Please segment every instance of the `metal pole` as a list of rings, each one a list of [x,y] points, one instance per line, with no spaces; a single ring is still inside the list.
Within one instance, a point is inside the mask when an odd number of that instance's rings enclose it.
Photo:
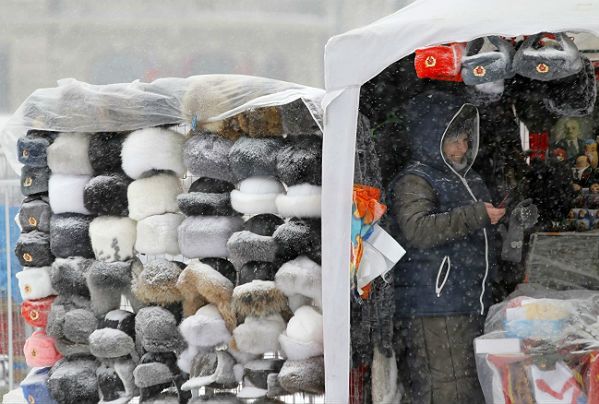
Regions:
[[[8,295],[7,300],[8,306],[7,310],[8,320],[8,349],[9,371],[9,390],[13,391],[14,377],[14,364],[13,341],[12,295],[12,270],[11,265],[12,257],[10,233],[9,202],[8,193],[5,189],[4,199],[5,209],[4,215],[5,223],[5,229],[6,249],[5,253],[6,257],[7,272],[7,293]]]

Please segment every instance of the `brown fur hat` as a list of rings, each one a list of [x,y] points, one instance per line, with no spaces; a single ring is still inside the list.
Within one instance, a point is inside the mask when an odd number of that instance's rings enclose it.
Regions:
[[[287,299],[280,290],[276,288],[274,281],[253,280],[253,281],[236,287],[233,293],[231,305],[234,312],[240,318],[244,318],[248,316],[258,317],[262,317],[283,312],[288,309]]]
[[[183,301],[183,297],[176,285],[184,264],[174,261],[170,261],[162,258],[150,261],[144,265],[143,270],[138,275],[134,274],[132,285],[132,290],[136,297],[142,302],[148,304],[158,304],[162,305],[175,303]]]

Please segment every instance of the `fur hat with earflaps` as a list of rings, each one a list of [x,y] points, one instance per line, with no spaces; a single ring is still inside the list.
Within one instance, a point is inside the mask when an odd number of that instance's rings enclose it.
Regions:
[[[227,242],[227,247],[231,260],[239,266],[251,261],[256,261],[268,263],[275,262],[277,255],[277,244],[272,235],[277,226],[283,223],[283,220],[272,214],[263,214],[254,216],[244,223],[244,230],[234,233]]]
[[[90,294],[87,284],[86,278],[91,266],[97,262],[95,260],[75,256],[66,258],[57,258],[52,265],[50,275],[53,288],[60,296],[71,296],[75,295],[89,298]]]
[[[50,219],[52,214],[51,209],[48,203],[47,197],[39,198],[28,197],[23,200],[19,210],[19,224],[23,232],[38,231],[45,233],[49,233],[50,229]]]
[[[179,327],[181,333],[189,346],[199,347],[204,350],[218,345],[227,344],[232,337],[230,331],[227,329],[226,324],[216,306],[211,303],[200,308],[194,315],[190,316],[183,320]]]
[[[49,335],[55,338],[58,351],[64,356],[68,358],[83,355],[90,355],[90,350],[88,340],[89,336],[97,327],[97,320],[94,314],[87,308],[76,308],[69,304],[65,304],[57,299],[53,305],[48,320],[47,331]]]
[[[136,337],[145,351],[150,352],[179,352],[185,348],[185,343],[177,328],[177,322],[174,315],[166,309],[158,306],[151,306],[140,309],[136,315],[135,324],[135,329]]]
[[[64,359],[55,364],[50,371],[47,383],[48,388],[53,399],[62,404],[70,404],[97,403],[99,400],[96,373],[98,367],[98,363],[95,359],[82,357],[74,359]]]
[[[236,327],[233,333],[236,346],[240,351],[260,355],[271,352],[277,352],[279,349],[279,336],[285,329],[285,322],[281,315],[277,313],[261,317],[247,316],[242,324]]]
[[[229,152],[234,142],[211,133],[202,133],[189,139],[185,144],[183,150],[183,160],[190,173],[195,176],[212,178],[234,183],[236,180],[229,162]]]
[[[277,138],[256,138],[240,137],[231,148],[229,154],[229,159],[232,170],[235,175],[237,180],[242,180],[250,177],[261,176],[276,176],[276,160],[278,152],[284,145],[284,140]]]
[[[38,368],[33,368],[21,382],[20,386],[23,396],[28,403],[37,403],[58,404],[51,397],[48,388],[46,384],[48,377],[49,368],[45,367],[36,367]]]
[[[320,394],[324,393],[325,386],[324,373],[324,358],[321,356],[302,360],[287,360],[283,365],[278,375],[279,383],[284,389],[290,393],[304,392],[305,393]]]
[[[134,276],[132,284],[132,290],[135,296],[142,302],[146,304],[154,304],[165,305],[180,302],[184,299],[177,287],[177,282],[181,273],[186,266],[182,263],[161,258],[157,259],[148,261],[143,267],[142,271]]]
[[[56,297],[54,294],[47,297],[38,299],[24,300],[21,306],[21,316],[31,327],[46,329],[47,321],[51,306]],[[47,281],[49,283],[49,275]]]
[[[187,193],[178,195],[177,200],[180,209],[185,215],[190,216],[204,215],[205,216],[226,216],[239,215],[232,208],[230,200],[230,192],[236,188],[232,183],[216,179],[206,177],[202,177],[192,183]]]
[[[122,144],[128,133],[120,132],[98,132],[91,134],[89,144],[89,149],[88,153],[90,162],[95,175],[122,173],[122,163],[121,154]]]
[[[38,267],[50,265],[53,261],[54,257],[51,251],[50,242],[50,237],[47,233],[43,233],[39,231],[33,231],[28,233],[21,233],[15,247],[15,254],[19,260],[19,263],[23,266]]]
[[[51,274],[51,267],[47,266],[45,267],[26,267],[15,275],[18,281],[19,289],[23,300],[28,300],[43,299],[56,294],[56,291],[52,288]]]
[[[176,255],[180,253],[178,241],[178,228],[186,216],[176,213],[165,213],[165,214],[149,216],[137,222],[137,237],[135,241],[135,248],[140,254],[157,255],[167,254]]]
[[[188,258],[221,257],[228,257],[227,242],[234,232],[241,230],[244,221],[239,217],[235,216],[191,216],[184,219],[178,229],[178,241],[181,254]]]
[[[287,300],[283,293],[275,287],[275,283],[272,281],[254,280],[254,281],[238,286],[234,289],[232,297],[231,306],[238,318],[244,318],[248,316],[261,317],[280,313],[288,309]]]
[[[83,202],[86,209],[93,214],[115,216],[128,216],[128,205],[127,192],[131,179],[121,174],[104,174],[91,178],[84,187]]]
[[[49,200],[53,213],[57,214],[64,213],[77,213],[87,215],[92,214],[86,207],[84,201],[84,191],[86,184],[90,181],[91,177],[87,175],[58,174],[54,173],[50,176],[48,188]]]
[[[94,255],[89,234],[89,226],[94,217],[77,214],[64,214],[56,215],[51,216],[50,227],[50,248],[54,256],[63,258],[76,256],[87,258],[94,258]]]
[[[190,374],[190,378],[182,386],[182,390],[188,390],[195,389],[206,386],[222,389],[229,389],[236,388],[238,384],[233,371],[233,367],[236,363],[234,358],[230,355],[226,349],[217,349],[216,352],[200,352],[193,358]]]
[[[285,193],[285,188],[275,177],[251,177],[243,180],[238,184],[238,189],[231,191],[231,203],[233,208],[238,212],[249,215],[266,214],[268,213],[273,214],[278,214],[276,202],[277,197]]]
[[[137,257],[133,260],[123,262],[119,261],[111,262],[94,261],[91,265],[86,275],[86,281],[90,294],[92,309],[98,315],[103,315],[112,310],[120,308],[121,296],[128,296],[131,290],[132,266],[134,262],[138,262]]]
[[[190,392],[180,390],[184,380],[184,375],[181,374],[176,364],[176,355],[172,352],[154,353],[156,352],[148,352],[142,356],[139,363],[133,372],[135,383],[139,388],[140,394],[140,402],[147,403],[186,403],[190,397]]]
[[[483,38],[478,38],[472,41],[468,42],[462,61],[462,65],[461,72],[464,83],[471,86],[500,81],[506,79],[513,77],[515,73],[512,68],[512,60],[515,52],[511,44],[498,36],[491,36]]]
[[[301,136],[292,140],[279,151],[276,157],[276,174],[280,180],[288,186],[296,185],[304,183],[308,183],[316,185],[320,185],[322,180],[322,138],[319,136]]]
[[[583,67],[579,73],[559,80],[549,81],[546,96],[543,100],[545,107],[552,113],[562,116],[585,116],[591,114],[594,109],[597,96],[597,80],[595,74],[595,69],[591,61],[582,55]]]
[[[318,307],[322,307],[322,271],[321,266],[312,261],[307,257],[302,255],[282,265],[275,276],[275,281],[276,287],[284,293],[288,297],[296,295],[303,295],[313,300],[314,304]]]
[[[178,213],[178,208],[176,198],[182,191],[181,181],[174,175],[164,173],[138,179],[134,181],[129,185],[127,193],[129,208],[129,218],[139,221],[147,217],[154,215],[160,215],[166,213]]]
[[[107,262],[126,261],[134,257],[134,245],[136,241],[136,222],[127,217],[109,216],[99,216],[91,221],[89,228],[90,239],[96,260]]]
[[[47,157],[48,165],[53,174],[76,175],[80,175],[89,176],[93,175],[93,170],[90,162],[88,153],[89,149],[90,134],[86,133],[79,133],[75,132],[71,133],[63,132],[58,135],[54,141],[48,148],[48,155]]]
[[[21,169],[20,183],[21,193],[26,196],[48,192],[50,174],[50,170],[46,167],[35,167],[24,165]]]
[[[56,132],[51,132],[39,130],[28,130],[26,135],[18,139],[17,144],[17,156],[20,163],[33,167],[47,167],[47,150],[49,146],[53,141],[56,136]]]
[[[54,339],[46,334],[44,330],[38,330],[28,337],[24,345],[23,352],[26,359],[27,366],[32,367],[46,367],[53,366],[56,362],[62,358],[62,356],[56,347]]]

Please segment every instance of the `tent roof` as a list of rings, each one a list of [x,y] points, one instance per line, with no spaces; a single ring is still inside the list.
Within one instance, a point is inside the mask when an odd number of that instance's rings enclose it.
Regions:
[[[466,41],[479,37],[491,35],[515,36],[532,34],[545,31],[552,32],[590,32],[599,35],[599,0],[418,0],[399,11],[363,27],[332,37],[328,42],[325,49],[325,86],[328,92],[351,86],[359,86],[375,76],[391,64],[420,48],[431,45],[457,41]]]

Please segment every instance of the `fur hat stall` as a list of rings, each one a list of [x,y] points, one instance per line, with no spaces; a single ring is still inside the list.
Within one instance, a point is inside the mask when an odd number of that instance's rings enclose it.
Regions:
[[[136,338],[138,338],[144,350],[148,352],[156,352],[160,353],[171,352],[181,352],[185,347],[185,343],[178,330],[176,319],[172,313],[164,308],[156,306],[151,306],[140,309],[137,314],[135,320],[135,328]]]
[[[84,188],[83,198],[83,202],[86,209],[94,214],[102,215],[121,216],[128,216],[128,206],[127,191],[131,180],[124,175],[118,174],[104,174],[91,178]]]
[[[51,217],[50,228],[50,247],[54,256],[64,258],[73,256],[77,256],[87,258],[94,258],[94,255],[89,234],[89,229],[90,223],[93,217],[79,214],[56,214]]]
[[[569,77],[559,80],[555,80],[548,83],[548,89],[546,96],[543,100],[546,107],[552,113],[562,116],[585,116],[591,114],[594,109],[597,96],[597,80],[595,74],[595,69],[589,58],[582,56],[583,67],[579,73]]]
[[[278,195],[275,202],[278,214],[284,217],[313,218],[317,218],[321,216],[321,186],[305,183],[288,187],[286,194]]]
[[[229,182],[235,182],[236,179],[231,168],[228,156],[233,142],[211,133],[204,133],[191,137],[185,144],[183,150],[183,160],[190,173],[195,176],[213,178]]]
[[[180,254],[178,239],[178,228],[186,216],[176,213],[167,213],[160,215],[156,215],[147,217],[137,222],[137,237],[135,243],[135,248],[140,254],[159,255],[165,254],[176,255]]]
[[[45,267],[26,267],[21,271],[16,273],[15,275],[18,281],[19,289],[23,300],[28,300],[43,299],[56,294],[56,291],[53,289],[50,275],[51,269],[48,265]]]
[[[121,154],[122,144],[128,133],[114,132],[98,132],[91,134],[89,145],[89,160],[95,175],[118,173],[122,172],[122,163]]]
[[[292,219],[291,220],[279,226],[273,234],[273,238],[277,241],[279,258],[284,262],[289,261],[301,255],[306,255],[315,262],[321,263],[321,237],[320,220]]]
[[[251,177],[245,179],[238,184],[239,189],[231,191],[231,203],[234,209],[238,212],[249,215],[270,213],[274,214],[278,213],[275,201],[279,195],[286,193],[283,185],[273,177]]]
[[[282,312],[288,308],[287,300],[281,291],[276,288],[274,281],[253,280],[253,281],[236,287],[233,292],[231,304],[233,310],[239,318],[244,318],[248,316],[259,317],[264,317],[273,314],[277,314]]]
[[[18,257],[20,265],[33,267],[46,266],[50,265],[54,259],[50,247],[50,237],[48,234],[37,231],[33,231],[28,233],[21,233],[15,247],[15,255]]]
[[[29,336],[25,342],[23,350],[26,361],[28,367],[46,367],[53,366],[57,361],[61,359],[61,354],[57,351],[54,340],[52,337],[47,336],[43,330],[37,330],[30,336]]]
[[[324,371],[324,358],[322,356],[301,360],[287,360],[283,365],[279,373],[278,378],[281,386],[290,393],[305,392],[307,393],[320,394],[324,393],[325,388]]]
[[[279,349],[279,336],[285,329],[285,322],[280,314],[277,313],[262,317],[247,316],[242,323],[233,330],[233,335],[237,348],[242,351],[253,354],[263,354],[271,352],[277,352]]]
[[[107,262],[124,261],[131,259],[134,255],[134,246],[136,239],[136,222],[127,217],[105,216],[101,216],[92,220],[89,227],[89,233],[92,247],[96,260]]]
[[[88,153],[89,149],[90,134],[74,132],[72,133],[63,132],[58,135],[54,141],[48,148],[48,157],[47,155],[48,166],[53,174],[76,175],[92,176],[93,172]]]
[[[208,386],[223,389],[229,389],[236,388],[238,384],[233,371],[235,360],[226,350],[217,349],[216,352],[198,353],[192,362],[190,374],[190,379],[181,386],[182,390],[187,390],[196,389],[204,386]]]
[[[47,384],[53,399],[62,404],[72,404],[95,403],[99,401],[96,373],[98,365],[97,361],[93,359],[82,358],[72,359],[73,360],[64,359],[55,364],[49,373]]]
[[[282,349],[288,359],[293,360],[300,360],[323,355],[323,316],[317,310],[310,306],[302,306],[296,310],[293,317],[288,322],[285,332],[279,336],[279,341]]]
[[[48,189],[49,199],[52,210],[55,214],[66,213],[78,213],[87,215],[91,213],[85,206],[84,201],[84,190],[91,177],[86,175],[76,175],[56,174],[54,173],[50,176]]]
[[[203,215],[212,216],[228,216],[237,214],[232,208],[230,200],[230,192],[236,187],[228,182],[206,177],[202,177],[192,183],[187,194],[181,194],[176,198],[180,209],[183,213],[189,216]]]
[[[50,170],[46,167],[34,167],[26,165],[21,168],[20,185],[21,193],[26,196],[48,192],[48,186],[50,174]]]
[[[86,280],[87,273],[89,272],[90,268],[95,261],[94,260],[76,256],[64,258],[57,258],[52,265],[50,273],[53,288],[62,296],[69,296],[76,295],[89,298],[90,295]]]
[[[20,163],[34,167],[47,167],[47,149],[53,141],[55,136],[55,132],[50,132],[39,130],[28,130],[26,136],[18,138],[17,147],[18,159]]]
[[[46,383],[48,376],[49,368],[45,367],[34,367],[20,383],[20,387],[26,402],[35,404],[37,403],[58,404],[51,397]]]
[[[132,290],[136,297],[142,302],[148,304],[156,304],[165,305],[183,301],[183,298],[176,286],[180,275],[185,265],[175,261],[171,261],[161,258],[148,261],[143,267],[143,271],[134,277],[132,284]]]
[[[311,260],[307,257],[302,255],[282,265],[276,274],[275,279],[276,287],[280,290],[288,297],[295,295],[302,295],[313,299],[314,304],[318,307],[322,307],[322,271],[321,266]]]
[[[239,280],[238,285],[242,285],[256,280],[272,281],[275,279],[275,275],[277,271],[277,267],[271,262],[250,261],[244,264],[241,268],[239,272]]]
[[[244,221],[239,217],[225,216],[190,216],[185,219],[178,228],[178,241],[181,254],[188,258],[219,257],[228,257],[227,242],[234,232],[241,230]]]
[[[158,170],[163,171],[170,171],[180,178],[186,173],[182,158],[182,148],[185,140],[184,136],[172,130],[157,127],[142,129],[130,133],[124,141],[122,147],[122,166],[125,173],[130,177],[134,179],[138,179],[145,173]]]
[[[292,141],[279,151],[276,157],[276,174],[280,180],[288,186],[291,186],[304,183],[308,183],[316,185],[320,185],[322,180],[322,138],[319,136],[300,136]]]
[[[195,314],[184,319],[180,325],[179,330],[189,346],[199,347],[204,350],[211,347],[228,343],[232,338],[231,334],[227,328],[225,322],[216,306],[211,303],[200,308]]]
[[[48,315],[52,304],[56,297],[57,296],[52,295],[47,297],[38,299],[24,300],[21,306],[21,317],[31,326],[37,328],[46,328]]]
[[[177,199],[177,195],[183,192],[180,180],[175,175],[165,174],[159,174],[153,176],[135,180],[129,185],[127,194],[129,207],[129,217],[138,221],[153,215],[160,215],[166,213],[174,213],[178,212]]]
[[[45,233],[49,233],[50,227],[50,219],[52,214],[51,209],[46,198],[37,198],[27,197],[21,204],[19,212],[19,224],[23,232],[28,232],[38,230]]]
[[[237,180],[242,180],[250,177],[261,176],[276,176],[276,160],[279,150],[283,147],[284,143],[283,139],[277,138],[255,138],[241,137],[232,146],[229,153],[229,159],[232,171],[235,175]]]
[[[128,296],[131,286],[131,271],[132,261],[125,262],[117,261],[112,262],[94,261],[91,265],[86,275],[86,280],[90,295],[91,305],[94,312],[98,315],[103,315],[112,310],[119,309],[122,295]]]

